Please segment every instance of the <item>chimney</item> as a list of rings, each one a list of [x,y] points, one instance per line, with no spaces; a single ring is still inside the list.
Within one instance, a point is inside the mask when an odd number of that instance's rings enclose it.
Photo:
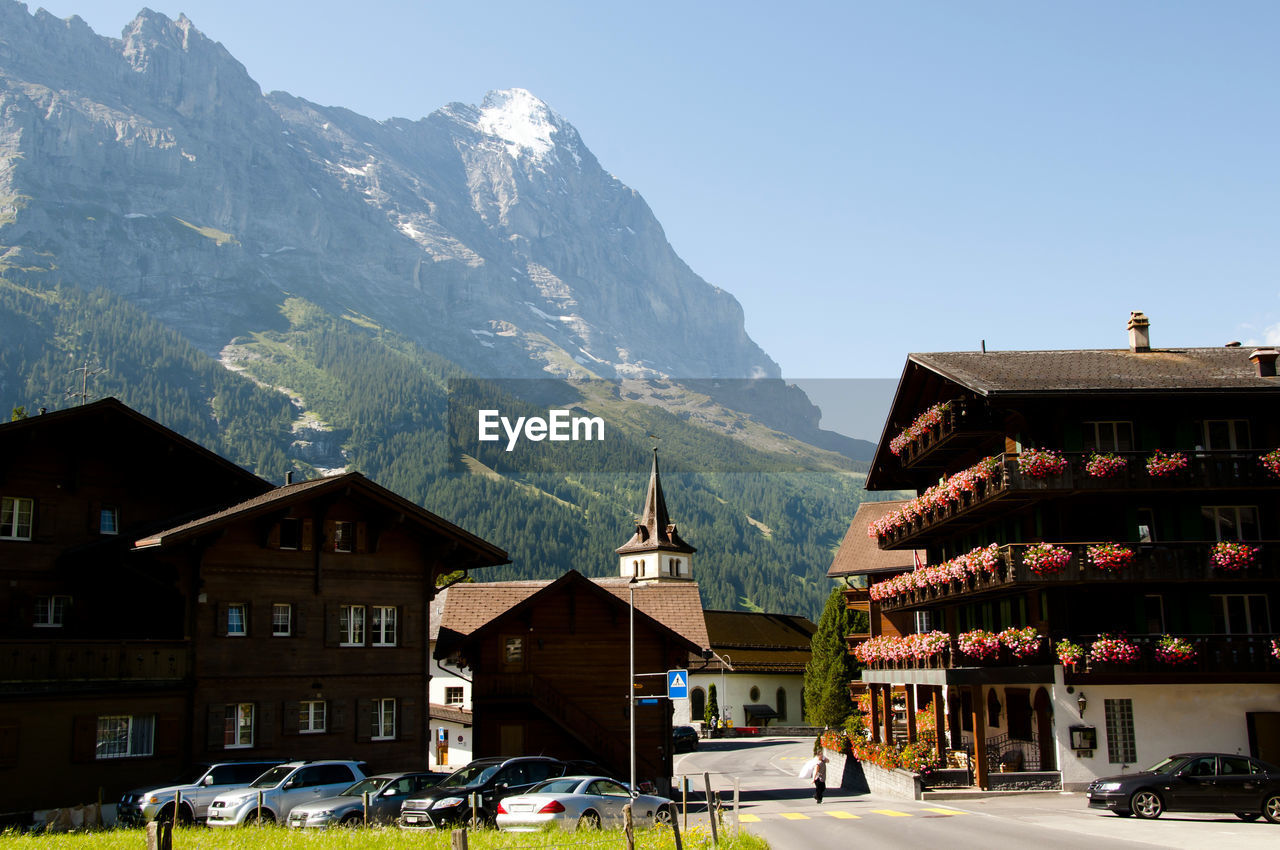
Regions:
[[[1129,333],[1129,346],[1131,353],[1150,352],[1149,319],[1140,311],[1132,311],[1127,326]]]
[[[286,471],[285,478],[285,485],[287,486],[293,484],[293,471]]]
[[[1277,377],[1276,366],[1277,358],[1280,354],[1275,347],[1256,349],[1252,352],[1249,359],[1256,366],[1258,376],[1262,378],[1273,378]]]

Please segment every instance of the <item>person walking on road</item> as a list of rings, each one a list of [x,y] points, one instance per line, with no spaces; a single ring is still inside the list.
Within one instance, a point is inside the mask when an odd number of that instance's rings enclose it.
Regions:
[[[817,757],[817,762],[814,766],[813,771],[813,778],[815,789],[814,796],[817,804],[821,804],[824,796],[826,780],[826,769],[828,761],[824,753],[820,753]]]

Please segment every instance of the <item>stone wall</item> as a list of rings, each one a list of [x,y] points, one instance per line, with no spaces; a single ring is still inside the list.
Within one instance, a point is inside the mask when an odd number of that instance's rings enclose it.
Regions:
[[[901,799],[919,800],[923,799],[920,775],[901,769],[886,769],[828,750],[824,750],[829,762],[828,769],[829,785],[835,787],[835,777],[840,777],[839,789],[856,793],[873,793]]]

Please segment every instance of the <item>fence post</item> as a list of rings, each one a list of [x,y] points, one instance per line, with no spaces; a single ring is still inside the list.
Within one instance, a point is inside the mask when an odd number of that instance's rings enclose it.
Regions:
[[[175,828],[179,822],[182,804],[182,794],[181,790],[177,790],[175,793],[173,816],[172,820]]]
[[[368,827],[369,819],[370,795],[369,790],[362,793],[363,817],[364,825]]]
[[[264,792],[260,789],[257,793],[256,825],[260,827],[262,826],[262,813],[264,798]]]
[[[623,811],[624,821],[624,833],[627,850],[635,850],[635,844],[633,814],[633,808],[632,803],[628,802],[624,807]]]
[[[478,798],[479,796],[477,792],[472,792],[469,796],[469,801],[471,812],[470,821],[470,825],[473,830],[477,827],[477,818]]]
[[[682,827],[686,832],[688,829],[688,794],[690,782],[689,776],[681,775],[682,797],[682,814],[683,820]]]
[[[683,850],[681,831],[679,820],[673,811],[673,815],[671,819],[671,825],[673,832],[675,850]]]
[[[454,829],[451,834],[451,850],[468,850],[468,836],[467,829],[465,827]]]
[[[739,811],[740,807],[740,780],[735,775],[734,780],[733,807],[733,829],[735,837],[739,835],[740,821]]]
[[[146,846],[147,850],[159,850],[159,823],[155,821],[149,821],[146,826]]]
[[[710,776],[709,772],[704,772],[703,776],[704,780],[704,788],[707,805],[707,810],[710,827],[713,846],[718,846],[718,829],[717,820],[710,781]]]

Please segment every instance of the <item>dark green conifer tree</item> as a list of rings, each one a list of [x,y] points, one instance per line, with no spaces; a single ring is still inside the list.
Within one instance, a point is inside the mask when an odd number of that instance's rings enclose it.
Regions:
[[[848,686],[853,673],[852,658],[848,655],[845,637],[849,630],[849,617],[842,591],[836,586],[829,595],[811,643],[811,658],[806,667],[804,685],[804,707],[808,721],[811,725],[840,728],[853,710]]]

